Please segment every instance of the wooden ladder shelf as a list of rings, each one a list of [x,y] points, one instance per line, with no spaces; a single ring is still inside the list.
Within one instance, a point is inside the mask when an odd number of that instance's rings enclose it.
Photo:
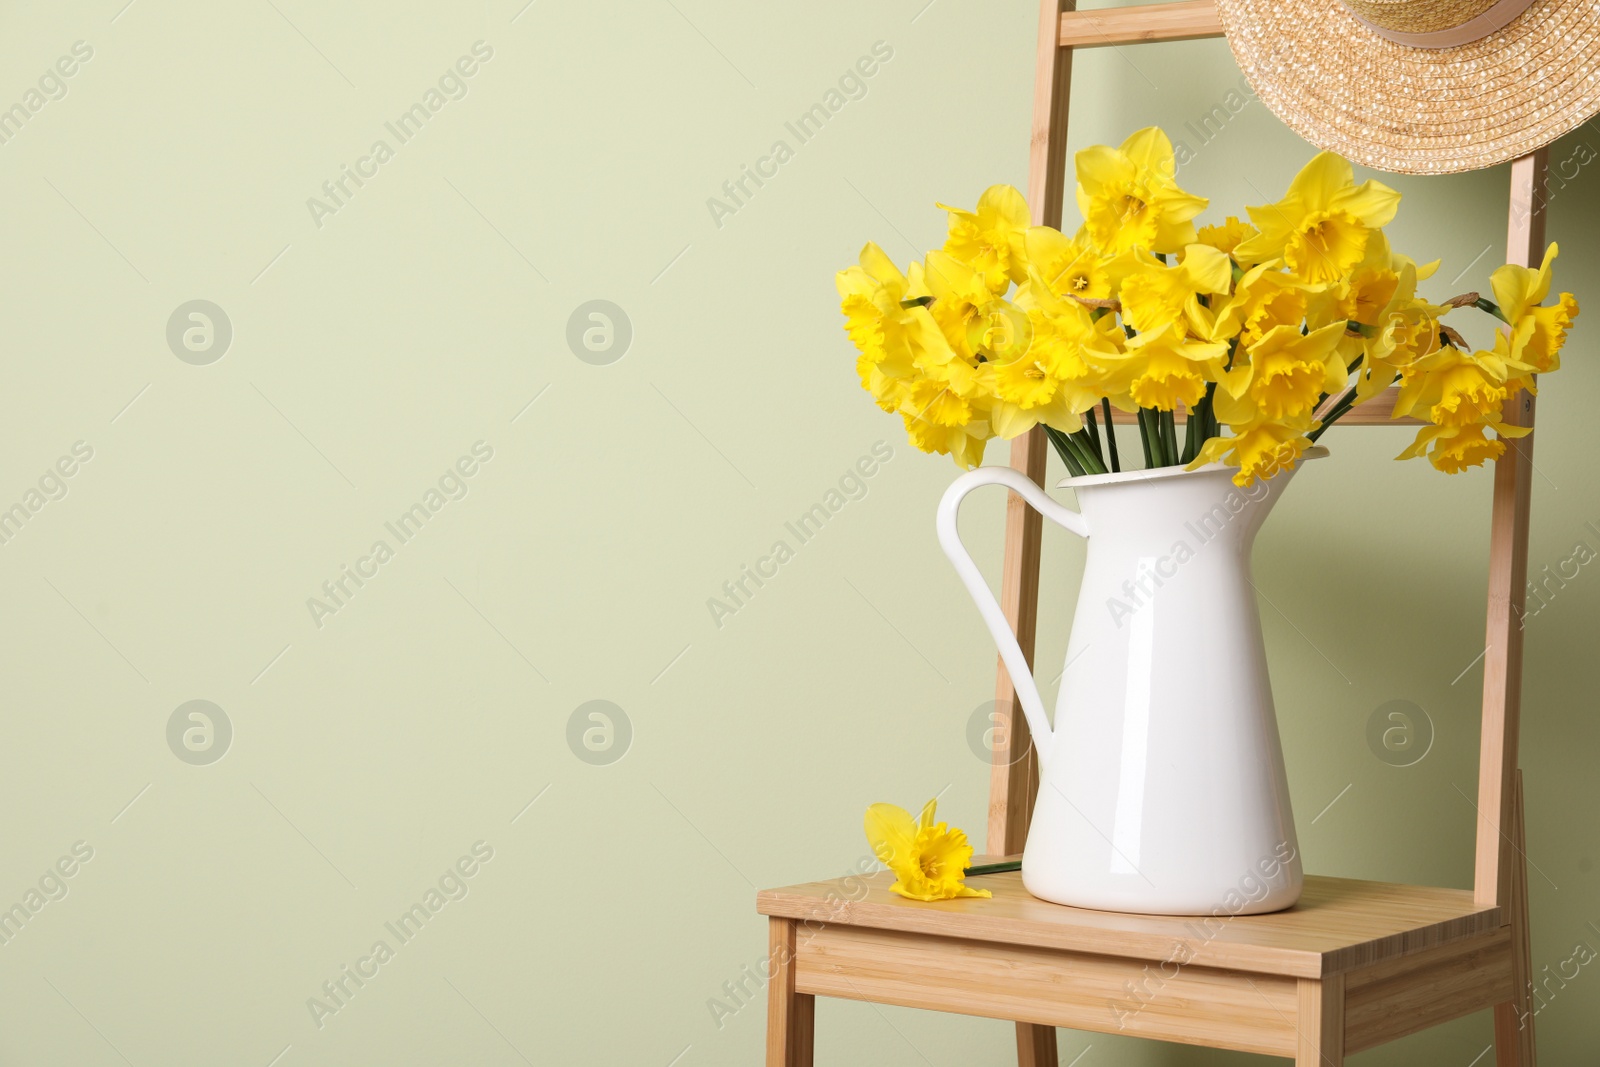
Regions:
[[[892,895],[887,871],[859,880],[808,883],[758,894],[758,911],[770,918],[767,1067],[810,1067],[816,997],[821,995],[1014,1021],[1020,1067],[1055,1067],[1057,1025],[1289,1057],[1300,1067],[1341,1067],[1345,1056],[1479,1010],[1493,1009],[1498,1067],[1533,1067],[1535,1060],[1518,731],[1533,438],[1524,438],[1496,461],[1493,492],[1474,883],[1470,891],[1307,877],[1302,901],[1287,912],[1218,920],[1118,914],[1057,906],[1029,896],[1016,873],[985,877],[993,900],[917,903]],[[1197,0],[1078,12],[1074,0],[1042,0],[1029,170],[1033,223],[1060,227],[1067,180],[1066,135],[1072,54],[1080,48],[1220,37],[1223,32],[1212,0]],[[1021,853],[1038,781],[1031,739],[1004,664],[998,672],[997,702],[1011,709],[1010,726],[992,764],[987,851],[997,857]],[[1031,663],[1037,619],[1042,517],[1009,494],[1001,604]],[[1507,262],[1537,266],[1545,245],[1542,188],[1547,157],[1543,149],[1512,162]],[[1039,484],[1045,480],[1047,439],[1038,429],[1012,442],[1010,464]],[[1381,396],[1342,420],[1356,425],[1386,422],[1391,399]],[[1512,401],[1504,421],[1531,427],[1534,401],[1526,394]]]

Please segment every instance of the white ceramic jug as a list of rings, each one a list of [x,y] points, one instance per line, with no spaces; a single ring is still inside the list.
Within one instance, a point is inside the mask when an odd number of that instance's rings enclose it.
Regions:
[[[1059,484],[1075,491],[1081,513],[1056,502],[1024,475],[1008,467],[983,467],[957,478],[941,500],[937,520],[939,539],[984,618],[1012,678],[1038,751],[1042,776],[1022,862],[1025,888],[1042,899],[1078,907],[1154,914],[1249,915],[1287,908],[1298,900],[1303,879],[1249,561],[1253,538],[1293,471],[1242,489],[1231,483],[1232,469],[1213,464],[1190,473],[1176,467],[1070,478]],[[1053,731],[1031,672],[998,603],[958,536],[957,517],[960,501],[973,489],[990,483],[1009,486],[1048,519],[1087,539],[1086,566],[1074,615]],[[1308,449],[1301,462],[1327,453]]]

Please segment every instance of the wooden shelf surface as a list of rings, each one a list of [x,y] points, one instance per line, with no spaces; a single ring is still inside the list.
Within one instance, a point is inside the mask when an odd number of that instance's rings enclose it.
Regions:
[[[1463,939],[1494,933],[1503,925],[1501,908],[1474,903],[1472,891],[1307,876],[1302,900],[1291,910],[1265,915],[1215,918],[1136,915],[1071,908],[1039,900],[1023,889],[1019,871],[975,877],[970,884],[993,891],[993,898],[927,902],[908,901],[888,891],[894,875],[880,872],[848,883],[844,880],[815,882],[760,892],[756,908],[761,914],[831,926],[864,927],[983,942],[1030,946],[1156,961],[1168,960],[1180,944],[1202,966],[1300,978],[1320,978],[1399,959]]]

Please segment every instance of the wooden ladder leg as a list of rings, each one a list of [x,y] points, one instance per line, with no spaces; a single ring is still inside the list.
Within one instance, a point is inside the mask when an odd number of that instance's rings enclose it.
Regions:
[[[1320,979],[1300,979],[1298,983],[1298,1046],[1295,1062],[1296,1067],[1344,1067],[1345,998],[1344,975],[1334,975]]]
[[[1062,13],[1076,8],[1076,0],[1039,0],[1035,90],[1029,161],[1028,195],[1033,223],[1060,227],[1067,172],[1066,141],[1072,50],[1060,46]],[[1038,784],[1038,762],[1013,684],[1002,663],[998,672],[997,704],[1010,710],[1009,744],[996,752],[991,779],[988,850],[1003,856],[1022,852]],[[1042,518],[1013,493],[1008,500],[1002,595],[1004,610],[1028,661],[1032,662],[1037,614]],[[1058,1067],[1055,1027],[1020,1022],[1015,1024],[1018,1067]],[[1046,482],[1046,440],[1040,427],[1012,441],[1011,464],[1039,484]]]
[[[1479,904],[1499,905],[1512,933],[1514,999],[1495,1008],[1495,1048],[1498,1067],[1535,1067],[1535,1051],[1530,993],[1531,971],[1522,782],[1518,756],[1523,647],[1521,622],[1525,605],[1533,438],[1524,438],[1496,461],[1489,576],[1489,603],[1484,678],[1483,732],[1481,744],[1474,896]],[[1524,266],[1538,265],[1544,253],[1548,148],[1541,148],[1512,162],[1507,262]],[[1529,394],[1509,399],[1503,417],[1525,427],[1534,424],[1534,400]]]
[[[1027,1023],[1016,1023],[1017,1057],[1019,1067],[1058,1067],[1056,1032],[1054,1027]]]
[[[795,987],[797,938],[795,921],[773,917],[769,920],[768,1009],[766,1067],[812,1067],[814,1032],[814,995],[796,993]]]
[[[1530,998],[1532,975],[1525,850],[1525,818],[1523,808],[1522,774],[1519,768],[1514,777],[1512,826],[1508,830],[1517,854],[1513,867],[1508,908],[1512,937],[1513,967],[1515,995],[1511,1002],[1497,1005],[1494,1011],[1496,1064],[1500,1067],[1535,1067],[1534,1014]]]

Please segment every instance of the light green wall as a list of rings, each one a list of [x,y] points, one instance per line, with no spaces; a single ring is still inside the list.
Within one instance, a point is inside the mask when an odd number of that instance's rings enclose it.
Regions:
[[[709,0],[320,5],[300,0],[98,0],[0,10],[0,105],[9,105],[80,39],[94,55],[0,152],[0,504],[10,506],[78,440],[94,455],[1,551],[7,741],[0,749],[0,905],[12,903],[79,840],[94,854],[0,953],[0,1063],[101,1065],[553,1063],[744,1065],[760,1060],[764,1009],[754,1004],[716,1026],[707,1002],[765,951],[754,888],[841,874],[862,858],[864,806],[943,794],[941,813],[981,836],[987,774],[964,740],[967,717],[992,692],[993,649],[932,537],[933,506],[954,468],[915,452],[857,388],[830,278],[871,237],[903,262],[942,239],[936,200],[969,204],[990,182],[1024,183],[1036,13],[1026,0],[745,5]],[[1391,464],[1405,431],[1333,432],[1336,458],[1305,471],[1262,536],[1256,559],[1266,627],[1304,854],[1315,872],[1466,885],[1470,869],[1476,700],[1481,621],[1489,480]],[[1529,626],[1525,744],[1535,968],[1595,943],[1593,635],[1600,584],[1587,570]],[[1225,44],[1210,42],[1084,54],[1075,71],[1073,147],[1197,119],[1238,82]],[[1564,559],[1600,514],[1582,405],[1600,389],[1586,322],[1541,401],[1533,566]],[[830,1002],[819,1010],[819,1064],[1011,1062],[1005,1025]],[[1481,286],[1502,240],[1503,172],[1396,184],[1407,193],[1395,244]],[[1183,173],[1184,182],[1230,207],[1275,196],[1310,150],[1252,102]],[[416,899],[480,840],[494,858],[320,1030],[305,1004]],[[854,500],[719,629],[705,604],[881,440],[894,451]],[[1587,1064],[1599,1044],[1600,979],[1585,971],[1538,1017],[1544,1063]],[[1596,176],[1583,171],[1551,206],[1563,286],[1593,300]],[[1438,728],[1427,759],[1401,770],[1375,760],[1363,734],[1371,710],[1392,698],[1415,701]],[[1247,1058],[1063,1032],[1063,1059],[1091,1067],[1214,1064]],[[196,298],[221,305],[235,332],[224,358],[203,367],[177,360],[164,337],[173,309]],[[619,363],[590,366],[567,349],[568,316],[593,298],[624,307],[635,336]],[[1079,545],[1047,531],[1041,660],[1060,658],[1082,555]],[[568,750],[568,717],[596,698],[624,708],[634,736],[622,761],[590,766]],[[199,698],[224,708],[235,734],[220,762],[188,766],[167,745],[173,709]],[[1467,1067],[1491,1033],[1476,1017],[1354,1061]],[[880,40],[894,51],[867,88],[803,146],[784,129]],[[494,455],[407,545],[383,530],[480,440]],[[407,145],[385,128],[480,39],[494,54]],[[705,201],[780,138],[796,150],[776,177],[718,227]],[[305,201],[383,136],[396,155],[319,228]],[[396,554],[319,629],[305,602],[381,537]],[[997,573],[1000,503],[973,505],[967,536]]]

